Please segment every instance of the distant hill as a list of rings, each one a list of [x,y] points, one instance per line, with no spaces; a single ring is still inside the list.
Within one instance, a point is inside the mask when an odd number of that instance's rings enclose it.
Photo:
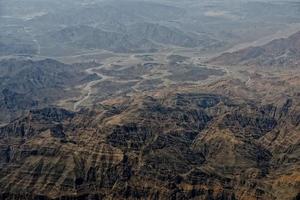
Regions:
[[[64,64],[55,60],[47,59],[39,61],[27,60],[10,59],[6,60],[0,61],[0,76],[1,80],[0,87],[3,88],[9,88],[17,92],[33,92],[40,89],[47,88],[60,87],[71,84],[71,83],[76,81],[76,77],[79,72],[74,71],[71,65]]]
[[[165,45],[172,45],[182,47],[192,48],[196,47],[205,48],[221,44],[218,40],[213,39],[208,36],[199,35],[192,33],[183,31],[175,28],[153,23],[144,22],[142,23],[136,23],[129,26],[122,32],[113,32],[89,26],[81,25],[68,27],[55,31],[54,31],[42,36],[38,39],[44,44],[56,44],[58,48],[62,43],[64,47],[83,49],[103,49],[115,52],[152,52]]]
[[[231,53],[225,53],[220,56],[210,60],[210,63],[228,65],[242,65],[255,66],[278,67],[294,67],[300,64],[300,32],[298,32],[287,38],[277,39],[265,45],[256,47],[251,47],[244,49]]]
[[[138,23],[129,27],[128,35],[129,35],[134,38],[146,39],[157,42],[158,43],[166,45],[172,45],[184,47],[206,47],[218,41],[214,40],[207,36],[198,35],[180,30],[176,28],[164,26],[162,25],[151,23]]]
[[[19,28],[11,28],[13,29],[9,31],[5,30],[1,30],[0,35],[0,56],[2,56],[14,54],[35,54],[37,53],[37,49],[36,45],[32,40],[31,42],[32,39],[27,36],[23,29]]]
[[[56,44],[57,48],[62,46],[66,47],[82,49],[103,49],[115,52],[149,52],[154,51],[165,45],[172,45],[182,47],[192,48],[196,47],[203,48],[211,47],[216,45],[220,45],[220,42],[207,36],[199,35],[192,33],[183,31],[175,28],[158,24],[143,22],[145,23],[136,23],[127,27],[123,32],[113,32],[85,25],[73,26],[68,27],[55,31],[49,33],[40,37],[39,40],[44,44],[48,44],[52,45]]]
[[[63,44],[66,46],[85,49],[103,49],[112,51],[117,52],[126,52],[146,50],[150,50],[159,47],[150,41],[142,38],[140,39],[128,36],[130,35],[114,32],[104,31],[100,29],[92,27],[86,26],[71,26],[51,33],[43,37],[42,41],[46,43],[52,43]]]

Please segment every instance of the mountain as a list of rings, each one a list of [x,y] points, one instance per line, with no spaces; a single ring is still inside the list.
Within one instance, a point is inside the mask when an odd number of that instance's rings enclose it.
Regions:
[[[184,47],[201,47],[203,48],[212,45],[216,43],[220,43],[217,40],[213,39],[208,36],[204,36],[198,35],[192,33],[184,32],[183,31],[176,28],[173,28],[157,24],[149,23],[138,23],[129,27],[129,35],[135,38],[146,39],[159,43],[167,45],[172,45]]]
[[[71,65],[67,65],[59,62],[55,60],[49,59],[37,61],[29,60],[10,59],[8,60],[3,60],[0,62],[1,82],[1,88],[9,88],[15,91],[29,92],[33,92],[40,89],[46,88],[61,87],[64,85],[69,85],[76,80],[75,76],[78,75],[76,71]]]
[[[265,45],[256,47],[251,47],[244,49],[231,53],[225,53],[220,56],[213,59],[210,62],[214,64],[235,65],[261,66],[270,67],[278,67],[282,68],[287,67],[297,67],[300,63],[300,32],[298,32],[287,38],[277,39],[270,42]]]
[[[55,31],[46,34],[40,37],[39,40],[43,45],[48,43],[52,45],[56,44],[58,48],[63,44],[67,47],[82,49],[103,49],[115,52],[148,52],[155,51],[164,46],[169,45],[191,48],[197,47],[202,48],[207,48],[221,45],[222,43],[205,35],[199,35],[192,33],[182,31],[176,28],[158,24],[143,22],[145,23],[136,23],[125,27],[123,32],[117,32],[105,31],[98,28],[84,25],[75,26],[71,26]]]
[[[13,33],[4,31],[1,31],[0,36],[0,56],[3,56],[15,54],[28,55],[35,54],[37,51],[36,45],[29,39],[28,38],[24,38],[24,35],[18,34],[17,33],[21,32],[24,34],[21,29],[13,29]]]
[[[150,41],[146,39],[142,38],[138,39],[126,34],[121,33],[104,31],[97,28],[86,26],[71,26],[73,27],[68,27],[58,31],[56,31],[45,36],[40,40],[45,43],[49,43],[63,44],[67,46],[75,47],[81,49],[103,49],[112,51],[117,52],[145,51],[146,50],[150,51],[158,47],[158,45],[156,45]]]
[[[59,5],[64,3],[58,2],[57,7],[49,6],[48,10],[53,7],[57,10],[49,12],[44,15],[34,18],[29,22],[39,26],[48,25],[56,27],[61,24],[77,26],[80,25],[96,25],[100,27],[115,31],[129,24],[148,21],[162,21],[175,20],[181,17],[185,13],[184,9],[169,5],[165,5],[165,4],[146,1],[134,1],[131,0],[127,1],[105,1],[90,3],[92,4],[79,5],[73,2],[67,3],[65,7],[59,7]]]
[[[75,65],[69,65],[50,59],[41,60],[19,59],[0,60],[0,107],[2,112],[0,116],[0,122],[14,119],[19,114],[27,110],[41,106],[52,104],[62,98],[74,95],[72,91],[67,91],[67,88],[72,88],[75,84],[84,83],[85,79],[89,76],[83,72]]]
[[[1,198],[8,199],[156,199],[271,199],[299,199],[299,185],[300,119],[299,115],[300,107],[292,87],[289,91],[289,97],[273,96],[272,100],[265,103],[260,96],[253,100],[247,96],[255,92],[241,85],[231,90],[238,80],[228,80],[209,85],[201,88],[179,89],[173,92],[161,90],[148,95],[142,94],[104,102],[91,109],[84,109],[76,113],[58,108],[46,108],[31,111],[0,129],[0,178]],[[228,96],[225,87],[232,91]],[[246,96],[234,94],[238,91]],[[224,88],[219,92],[220,87]]]
[[[146,200],[300,200],[300,75],[299,71],[300,43],[300,4],[299,0],[184,0],[0,0],[0,200],[110,200],[115,199]],[[242,46],[249,48],[227,53]],[[250,42],[259,46],[246,46]],[[205,63],[206,58],[216,57]]]

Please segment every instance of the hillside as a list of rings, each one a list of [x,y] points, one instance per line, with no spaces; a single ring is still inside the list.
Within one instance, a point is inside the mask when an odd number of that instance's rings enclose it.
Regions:
[[[9,59],[0,61],[0,106],[1,110],[0,119],[0,123],[9,121],[13,119],[21,113],[23,113],[29,109],[36,108],[46,105],[53,104],[60,99],[74,95],[74,91],[67,91],[67,88],[73,87],[75,83],[77,84],[85,82],[88,75],[77,68],[76,65],[69,65],[50,59],[40,60],[36,61],[27,59]]]
[[[9,199],[19,198],[66,199],[141,199],[145,198],[166,199],[259,199],[295,199],[299,197],[300,170],[299,149],[300,140],[299,135],[300,128],[299,103],[296,96],[297,86],[290,85],[289,98],[279,96],[282,90],[272,92],[272,100],[264,103],[267,96],[263,95],[264,89],[259,87],[254,91],[240,84],[238,88],[232,89],[238,80],[228,80],[209,85],[202,89],[196,88],[178,88],[177,92],[160,91],[147,95],[139,95],[102,102],[93,109],[84,109],[77,113],[57,108],[48,108],[32,111],[0,129],[0,167],[0,182],[2,198]],[[254,93],[261,94],[256,100],[248,99]]]
[[[115,52],[120,52],[124,53],[129,52],[149,52],[156,51],[161,47],[173,45],[174,46],[192,48],[196,47],[203,48],[207,48],[221,45],[222,43],[205,35],[190,33],[174,28],[158,24],[150,23],[136,23],[124,28],[124,31],[118,32],[109,31],[89,26],[82,25],[78,26],[72,26],[51,32],[44,35],[39,38],[39,41],[44,44],[48,43],[52,46],[55,45],[58,49],[63,43],[64,48],[69,47],[69,48],[86,49],[86,50],[93,49],[103,49]]]
[[[300,200],[300,0],[68,0],[0,0],[0,200]]]
[[[278,39],[274,40],[267,44],[262,46],[251,47],[244,49],[231,53],[225,53],[220,56],[210,60],[210,63],[216,64],[231,65],[241,65],[254,66],[277,67],[283,68],[288,67],[297,67],[300,63],[300,32],[298,32],[287,38]]]

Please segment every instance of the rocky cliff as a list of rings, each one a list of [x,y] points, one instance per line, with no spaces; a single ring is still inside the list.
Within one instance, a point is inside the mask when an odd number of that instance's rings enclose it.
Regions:
[[[97,108],[82,110],[76,113],[56,108],[50,108],[31,111],[27,115],[0,128],[0,177],[1,199],[229,199],[299,199],[300,170],[299,159],[300,136],[299,103],[296,96],[266,103],[218,94],[216,87],[215,92],[209,93],[191,90],[174,93],[159,92],[151,95],[139,95],[132,98],[124,98],[120,101],[100,104]]]

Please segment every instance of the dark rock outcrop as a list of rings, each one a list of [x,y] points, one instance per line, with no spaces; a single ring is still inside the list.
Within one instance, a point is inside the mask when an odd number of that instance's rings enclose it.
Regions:
[[[220,95],[197,93],[180,93],[163,97],[138,97],[120,105],[106,106],[93,110],[82,110],[76,113],[56,108],[48,108],[30,111],[26,116],[0,128],[0,191],[2,199],[88,199],[214,199],[244,199],[243,194],[250,199],[275,199],[279,180],[281,185],[289,185],[291,194],[297,199],[297,173],[299,147],[296,143],[284,150],[278,144],[285,140],[282,134],[288,128],[298,130],[291,115],[296,109],[295,104],[288,100],[280,106],[275,104],[262,105],[244,101],[237,101]],[[286,167],[290,170],[289,174],[283,171]],[[288,182],[293,176],[296,181]],[[291,127],[281,125],[289,123]]]

